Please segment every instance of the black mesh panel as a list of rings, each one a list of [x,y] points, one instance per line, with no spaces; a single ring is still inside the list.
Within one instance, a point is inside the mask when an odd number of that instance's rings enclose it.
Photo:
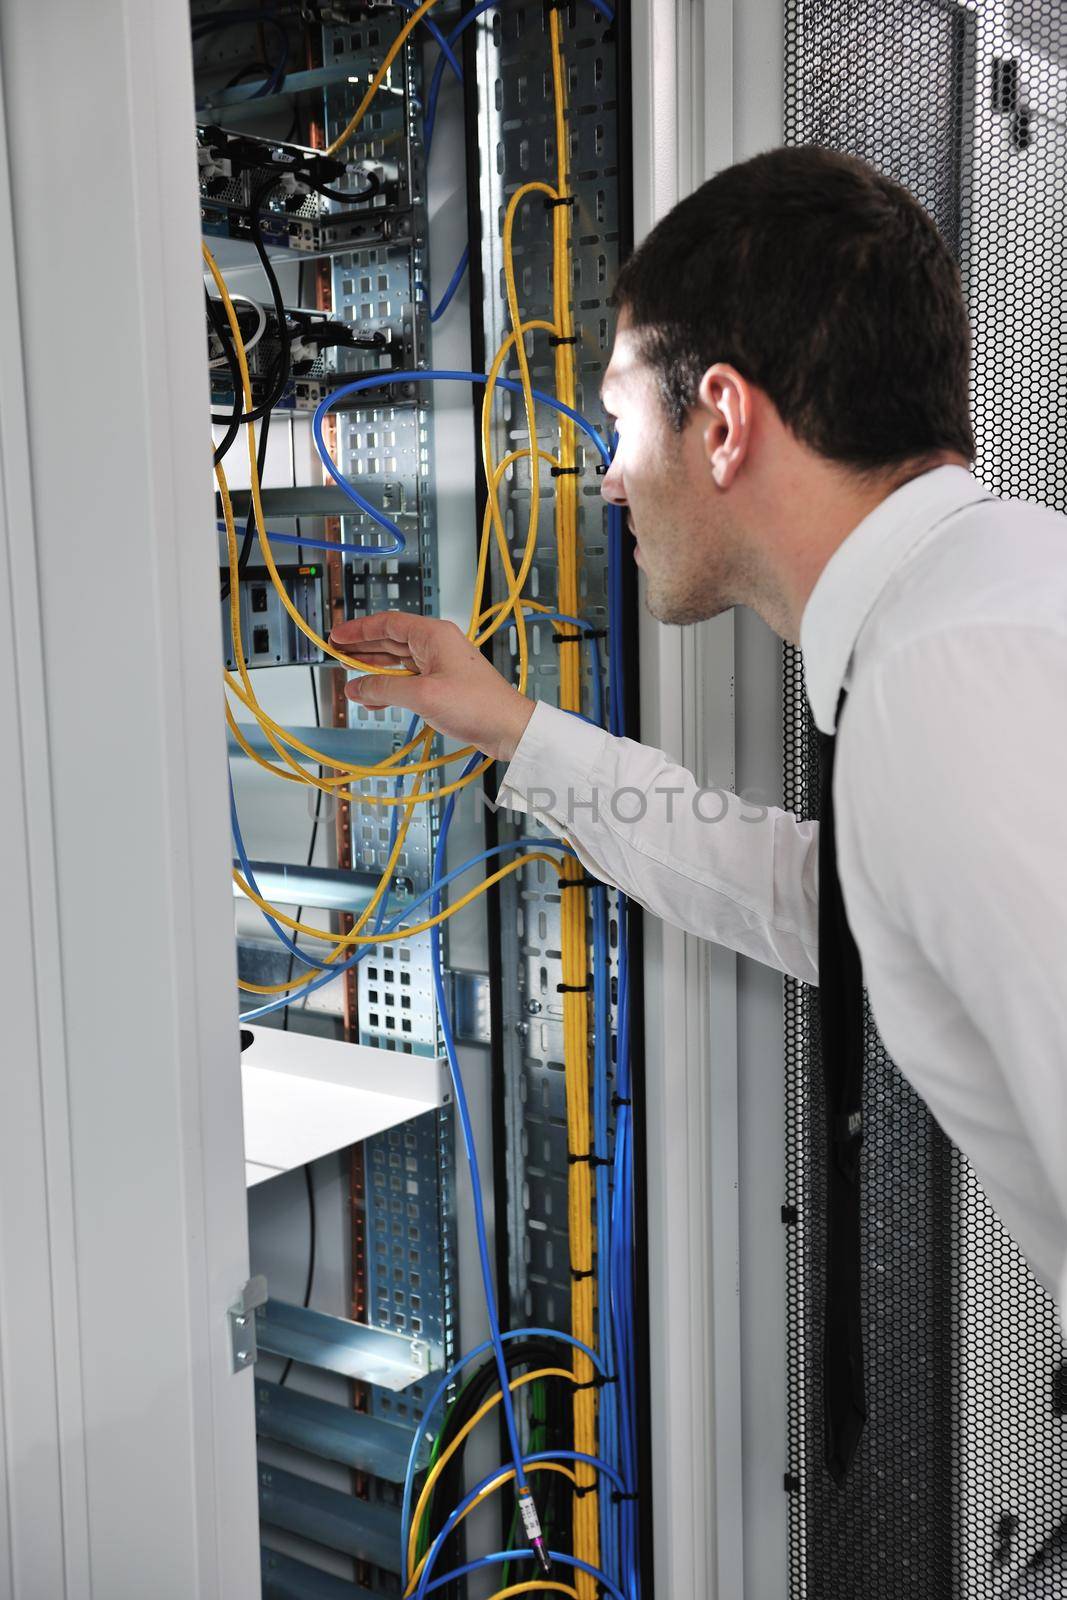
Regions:
[[[822,1467],[823,1125],[815,993],[790,981],[786,998],[789,1459],[791,1597],[824,1600],[1041,1600],[1067,1596],[1067,1379],[1054,1308],[992,1212],[968,1167],[894,1067],[868,1018],[863,1174],[864,1312],[869,1420],[847,1483],[838,1490]],[[961,263],[975,337],[974,390],[978,477],[993,491],[1064,509],[1067,504],[1067,239],[1067,6],[1042,0],[977,0],[967,5],[924,0],[786,0],[786,139],[821,144],[863,157],[909,187],[933,215]],[[785,650],[785,802],[801,815],[814,815],[818,793],[817,756],[799,656]]]

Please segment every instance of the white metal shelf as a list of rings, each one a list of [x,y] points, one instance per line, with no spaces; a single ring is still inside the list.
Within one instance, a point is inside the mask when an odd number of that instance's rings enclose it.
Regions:
[[[362,1045],[326,1040],[272,1028],[247,1029],[254,1039],[241,1055],[246,1177],[249,1187],[384,1131],[449,1102],[451,1089],[446,1060],[398,1053]]]

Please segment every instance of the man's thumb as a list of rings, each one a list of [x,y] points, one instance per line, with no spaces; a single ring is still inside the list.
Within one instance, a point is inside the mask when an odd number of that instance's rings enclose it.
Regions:
[[[390,696],[390,680],[384,676],[372,674],[363,674],[348,681],[345,687],[346,698],[371,708],[381,708],[393,703]]]

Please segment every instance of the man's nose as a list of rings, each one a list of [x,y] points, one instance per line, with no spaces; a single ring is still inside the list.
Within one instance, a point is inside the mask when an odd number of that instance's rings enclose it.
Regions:
[[[623,484],[622,474],[617,457],[612,460],[606,473],[601,480],[601,494],[609,503],[619,506],[624,506],[628,504]]]

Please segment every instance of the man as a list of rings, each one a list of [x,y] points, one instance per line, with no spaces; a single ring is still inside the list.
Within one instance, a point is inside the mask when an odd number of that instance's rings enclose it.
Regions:
[[[833,786],[839,880],[875,1017],[891,1056],[965,1155],[1041,1281],[1055,1293],[1067,1254],[1067,846],[1061,812],[1067,786],[1067,531],[1059,514],[991,497],[970,475],[969,334],[956,267],[928,217],[907,193],[860,163],[817,149],[776,150],[720,174],[671,211],[626,264],[617,287],[618,331],[602,394],[620,440],[602,492],[626,511],[651,613],[664,623],[688,624],[746,604],[803,651],[809,700],[822,735],[838,733]],[[761,817],[734,796],[711,827],[694,779],[659,752],[604,733],[514,691],[451,623],[385,613],[341,624],[333,641],[373,666],[408,664],[413,677],[356,677],[346,692],[365,706],[404,706],[450,736],[509,763],[501,796],[519,808],[535,790],[538,819],[571,839],[585,866],[659,916],[812,983],[818,980],[818,828],[777,809]],[[620,789],[646,798],[644,809],[610,805]]]

